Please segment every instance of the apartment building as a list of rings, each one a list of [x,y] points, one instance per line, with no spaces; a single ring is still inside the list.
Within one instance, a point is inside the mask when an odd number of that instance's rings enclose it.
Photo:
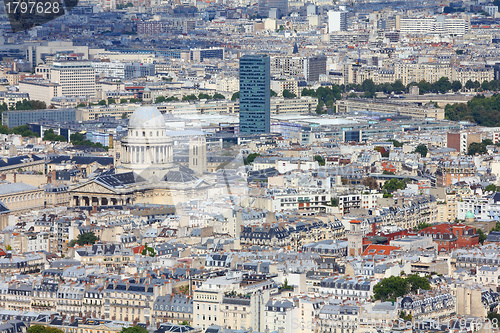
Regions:
[[[67,97],[76,97],[80,96],[95,97],[96,95],[95,70],[89,61],[73,61],[71,62],[54,62],[50,69],[50,79],[52,83],[60,84],[61,88],[61,94]]]
[[[122,281],[115,280],[106,282],[103,290],[104,304],[104,315],[106,319],[123,321],[152,322],[154,311],[154,301],[158,296],[172,293],[172,285],[168,280],[148,278],[129,279]]]

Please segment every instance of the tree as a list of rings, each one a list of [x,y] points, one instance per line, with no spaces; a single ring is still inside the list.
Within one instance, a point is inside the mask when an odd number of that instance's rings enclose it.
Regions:
[[[244,164],[247,165],[252,164],[255,159],[256,158],[260,156],[260,154],[256,153],[252,153],[248,155],[244,160]]]
[[[187,326],[185,325],[189,325],[189,322],[185,320],[181,322],[180,325]]]
[[[396,191],[399,190],[405,189],[406,186],[409,181],[409,178],[407,178],[400,180],[396,178],[392,178],[384,183],[383,188],[386,192],[391,193]]]
[[[121,328],[123,329],[119,332],[122,333],[149,333],[147,329],[146,329],[141,326],[132,326],[134,327]]]
[[[455,92],[457,92],[461,90],[462,88],[462,83],[459,81],[458,80],[454,80],[451,84],[451,89]]]
[[[284,98],[295,98],[297,97],[296,94],[290,92],[289,90],[285,89],[284,89],[282,94]]]
[[[116,104],[116,100],[113,98],[109,98],[108,100],[108,104]]]
[[[65,142],[67,141],[65,137],[64,136],[55,134],[54,130],[52,128],[47,130],[44,133],[43,140],[48,141],[54,141]]]
[[[401,297],[411,292],[416,293],[420,289],[427,290],[431,289],[429,281],[425,278],[420,276],[416,275],[411,275],[405,278],[398,276],[393,276],[383,279],[373,287],[374,298],[378,300],[387,301],[395,301],[399,297]]]
[[[428,152],[428,150],[427,146],[423,144],[420,144],[415,148],[414,153],[420,153],[422,157],[426,157]]]
[[[375,178],[371,177],[367,177],[362,179],[361,184],[368,187],[369,188],[373,190],[374,189],[378,189],[378,183]]]
[[[178,98],[174,96],[171,96],[167,98],[166,99],[167,102],[175,101],[179,101],[179,100]]]
[[[409,290],[407,281],[403,278],[398,276],[391,276],[383,279],[373,287],[374,298],[378,300],[387,301],[395,301],[397,297],[401,297],[408,293]]]
[[[157,104],[162,103],[166,101],[166,98],[163,96],[159,96],[155,98],[155,104]]]
[[[273,90],[271,88],[270,93],[270,97],[276,97],[277,95],[277,93]]]
[[[107,104],[106,100],[102,100],[98,102],[97,105],[107,105]]]
[[[487,237],[487,236],[482,230],[478,228],[477,230],[476,228],[476,231],[479,236],[479,243],[482,244],[483,244]]]
[[[426,290],[430,290],[431,288],[429,281],[425,278],[414,274],[407,277],[406,276],[406,281],[408,285],[410,292],[416,293],[419,289]]]
[[[443,94],[447,92],[451,89],[451,84],[448,78],[446,77],[441,77],[438,81],[433,84],[433,89],[431,89],[435,92],[441,93]]]
[[[491,89],[489,81],[483,81],[481,84],[481,88],[483,91],[487,91],[491,90]]]
[[[76,133],[74,133],[70,135],[70,140],[72,143],[75,142],[84,141],[84,135],[78,132]]]
[[[325,160],[322,156],[318,155],[315,155],[314,158],[315,162],[316,160],[320,166],[325,166]]]
[[[473,81],[472,80],[468,80],[465,85],[465,87],[467,90],[471,90],[474,89],[475,86]]]
[[[481,154],[479,155],[485,154],[487,153],[486,146],[481,143],[474,142],[470,144],[468,148],[467,155],[472,155]]]
[[[394,139],[391,139],[387,141],[392,142],[394,147],[402,147],[403,145],[404,144]]]
[[[204,93],[200,93],[198,96],[199,101],[200,100],[204,99],[208,100],[213,98],[209,95]]]
[[[419,223],[415,229],[415,231],[419,231],[428,227],[432,226],[431,224],[424,222],[420,222],[422,223]]]
[[[121,119],[127,119],[128,115],[127,117],[127,113],[122,113]]]
[[[127,99],[120,99],[120,103],[125,104],[123,103],[127,103]]]
[[[395,173],[391,171],[385,170],[383,170],[382,174],[385,175],[395,175]]]
[[[54,327],[48,327],[41,325],[32,325],[27,329],[27,333],[64,333],[62,330]]]
[[[485,191],[490,192],[494,192],[498,191],[498,189],[496,185],[494,184],[490,184],[485,187]]]
[[[79,234],[77,238],[76,243],[81,246],[86,245],[93,245],[98,239],[98,237],[93,233],[95,232],[85,232],[87,233]]]
[[[219,93],[215,93],[212,98],[215,100],[225,100],[225,96]]]
[[[338,207],[339,203],[339,199],[337,198],[331,198],[330,203],[330,205],[334,207]]]
[[[365,79],[367,80],[364,80],[361,86],[363,91],[364,91],[364,97],[369,98],[373,98],[375,95],[376,90],[375,87],[373,80],[369,79]]]
[[[406,88],[403,83],[399,80],[396,80],[392,85],[392,90],[396,93],[402,93]]]
[[[182,101],[188,101],[197,100],[197,97],[193,94],[189,94],[191,95],[187,95],[182,97]]]
[[[233,94],[231,98],[231,101],[235,101],[239,99],[240,92],[238,91],[234,93]]]

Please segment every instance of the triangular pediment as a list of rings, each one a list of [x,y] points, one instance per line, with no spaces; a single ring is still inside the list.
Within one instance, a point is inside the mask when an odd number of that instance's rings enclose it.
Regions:
[[[104,194],[118,194],[118,191],[115,190],[98,182],[94,180],[85,183],[74,187],[69,191],[72,192],[87,193]]]

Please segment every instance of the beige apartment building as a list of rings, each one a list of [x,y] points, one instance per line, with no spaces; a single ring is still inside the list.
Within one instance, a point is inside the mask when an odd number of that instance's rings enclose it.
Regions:
[[[30,100],[37,100],[45,102],[47,106],[50,106],[52,98],[62,96],[62,87],[60,84],[47,81],[37,80],[24,80],[19,82],[19,91],[25,93],[29,95]]]
[[[67,97],[80,96],[96,97],[96,88],[95,71],[90,62],[82,61],[74,61],[72,62],[54,62],[50,69],[50,78],[51,82],[59,84],[61,87],[61,94]]]
[[[43,190],[34,186],[23,183],[14,183],[10,184],[6,184],[0,185],[0,200],[12,213],[18,213],[41,209],[44,207],[45,195]]]

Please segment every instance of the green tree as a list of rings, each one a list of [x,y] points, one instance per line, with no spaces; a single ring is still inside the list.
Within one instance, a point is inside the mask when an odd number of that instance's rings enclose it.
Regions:
[[[225,96],[219,93],[215,93],[212,98],[215,100],[225,100]]]
[[[163,96],[159,96],[155,98],[155,104],[157,104],[162,103],[166,101],[166,98]]]
[[[125,104],[123,103],[127,103],[127,99],[120,99],[120,103]]]
[[[86,245],[93,245],[98,239],[98,237],[93,233],[95,232],[85,232],[87,233],[79,234],[77,237],[77,241],[76,239],[77,244],[81,246]]]
[[[296,94],[290,92],[289,90],[285,89],[283,91],[283,97],[286,98],[295,98],[297,97]]]
[[[364,91],[364,96],[367,98],[372,98],[376,95],[375,94],[376,91],[374,82],[370,79],[365,79],[367,80],[364,80],[361,86],[362,86],[362,90]]]
[[[315,162],[316,160],[320,166],[325,166],[325,160],[322,156],[318,155],[315,155],[314,158]]]
[[[199,101],[200,100],[204,99],[209,100],[213,98],[209,95],[204,93],[200,93],[198,96]]]
[[[119,332],[122,333],[149,333],[147,329],[146,329],[141,326],[131,326],[133,327],[121,328],[123,329]]]
[[[483,244],[487,237],[487,236],[481,229],[477,228],[476,231],[476,232],[479,236],[479,243],[482,244]]]
[[[474,155],[478,154],[483,155],[481,154],[486,154],[487,152],[486,146],[481,143],[473,142],[469,145],[467,155]]]
[[[428,150],[427,146],[423,144],[420,144],[415,148],[414,153],[420,153],[422,157],[426,157],[428,152]]]
[[[102,100],[98,102],[97,105],[107,105],[107,104],[106,100]]]
[[[406,89],[405,85],[399,80],[396,80],[392,85],[392,90],[396,93],[401,93],[405,91]]]
[[[429,281],[425,277],[421,277],[415,274],[411,275],[410,275],[405,278],[407,285],[408,283],[409,291],[415,293],[420,289],[425,290],[430,290],[431,288]]]
[[[396,178],[392,178],[384,183],[383,188],[386,192],[391,193],[396,191],[405,189],[409,181],[409,178],[407,178],[400,180]]]
[[[70,135],[70,140],[71,142],[75,142],[84,141],[84,137],[82,133],[77,132]]]
[[[166,99],[167,102],[175,101],[179,101],[179,100],[178,98],[174,96],[171,96],[167,98]]]
[[[270,97],[276,97],[277,95],[277,93],[273,90],[271,88],[270,93]]]
[[[54,327],[48,327],[41,325],[32,325],[27,329],[27,333],[64,333],[62,330]]]
[[[467,90],[471,90],[475,88],[474,82],[472,80],[468,80],[465,85],[465,87]]]
[[[55,134],[54,130],[52,128],[47,130],[44,133],[43,140],[48,141],[54,141],[65,142],[67,141],[65,137],[64,136]]]
[[[485,187],[485,191],[494,192],[498,191],[498,189],[496,185],[494,184],[490,184]]]
[[[418,224],[416,228],[415,226],[415,231],[419,231],[428,227],[432,226],[431,224],[424,222],[422,222]]]
[[[182,101],[190,101],[197,100],[197,97],[193,94],[189,94],[191,95],[187,95],[182,97]]]
[[[240,92],[238,91],[234,93],[233,94],[231,98],[231,101],[235,101],[239,99]]]
[[[260,156],[260,154],[256,153],[250,153],[244,160],[244,164],[247,165],[248,165],[252,164],[255,159],[256,158]]]
[[[116,104],[116,100],[113,98],[109,98],[108,100],[108,104]]]
[[[330,203],[330,205],[334,207],[338,207],[339,203],[339,199],[337,198],[331,198]]]
[[[179,324],[185,326],[190,324],[189,323],[189,322],[184,320],[185,321],[183,321]]]
[[[461,90],[462,89],[462,85],[460,81],[456,80],[454,80],[451,84],[451,89],[455,92],[457,92]]]
[[[387,141],[392,142],[394,147],[402,147],[403,145],[404,144],[394,139],[391,139]]]
[[[374,298],[378,300],[387,301],[395,301],[399,297],[406,295],[409,291],[408,283],[404,278],[397,276],[391,276],[383,279],[373,287]]]
[[[128,115],[127,117],[127,113],[122,113],[121,118],[122,119],[127,119]]]

